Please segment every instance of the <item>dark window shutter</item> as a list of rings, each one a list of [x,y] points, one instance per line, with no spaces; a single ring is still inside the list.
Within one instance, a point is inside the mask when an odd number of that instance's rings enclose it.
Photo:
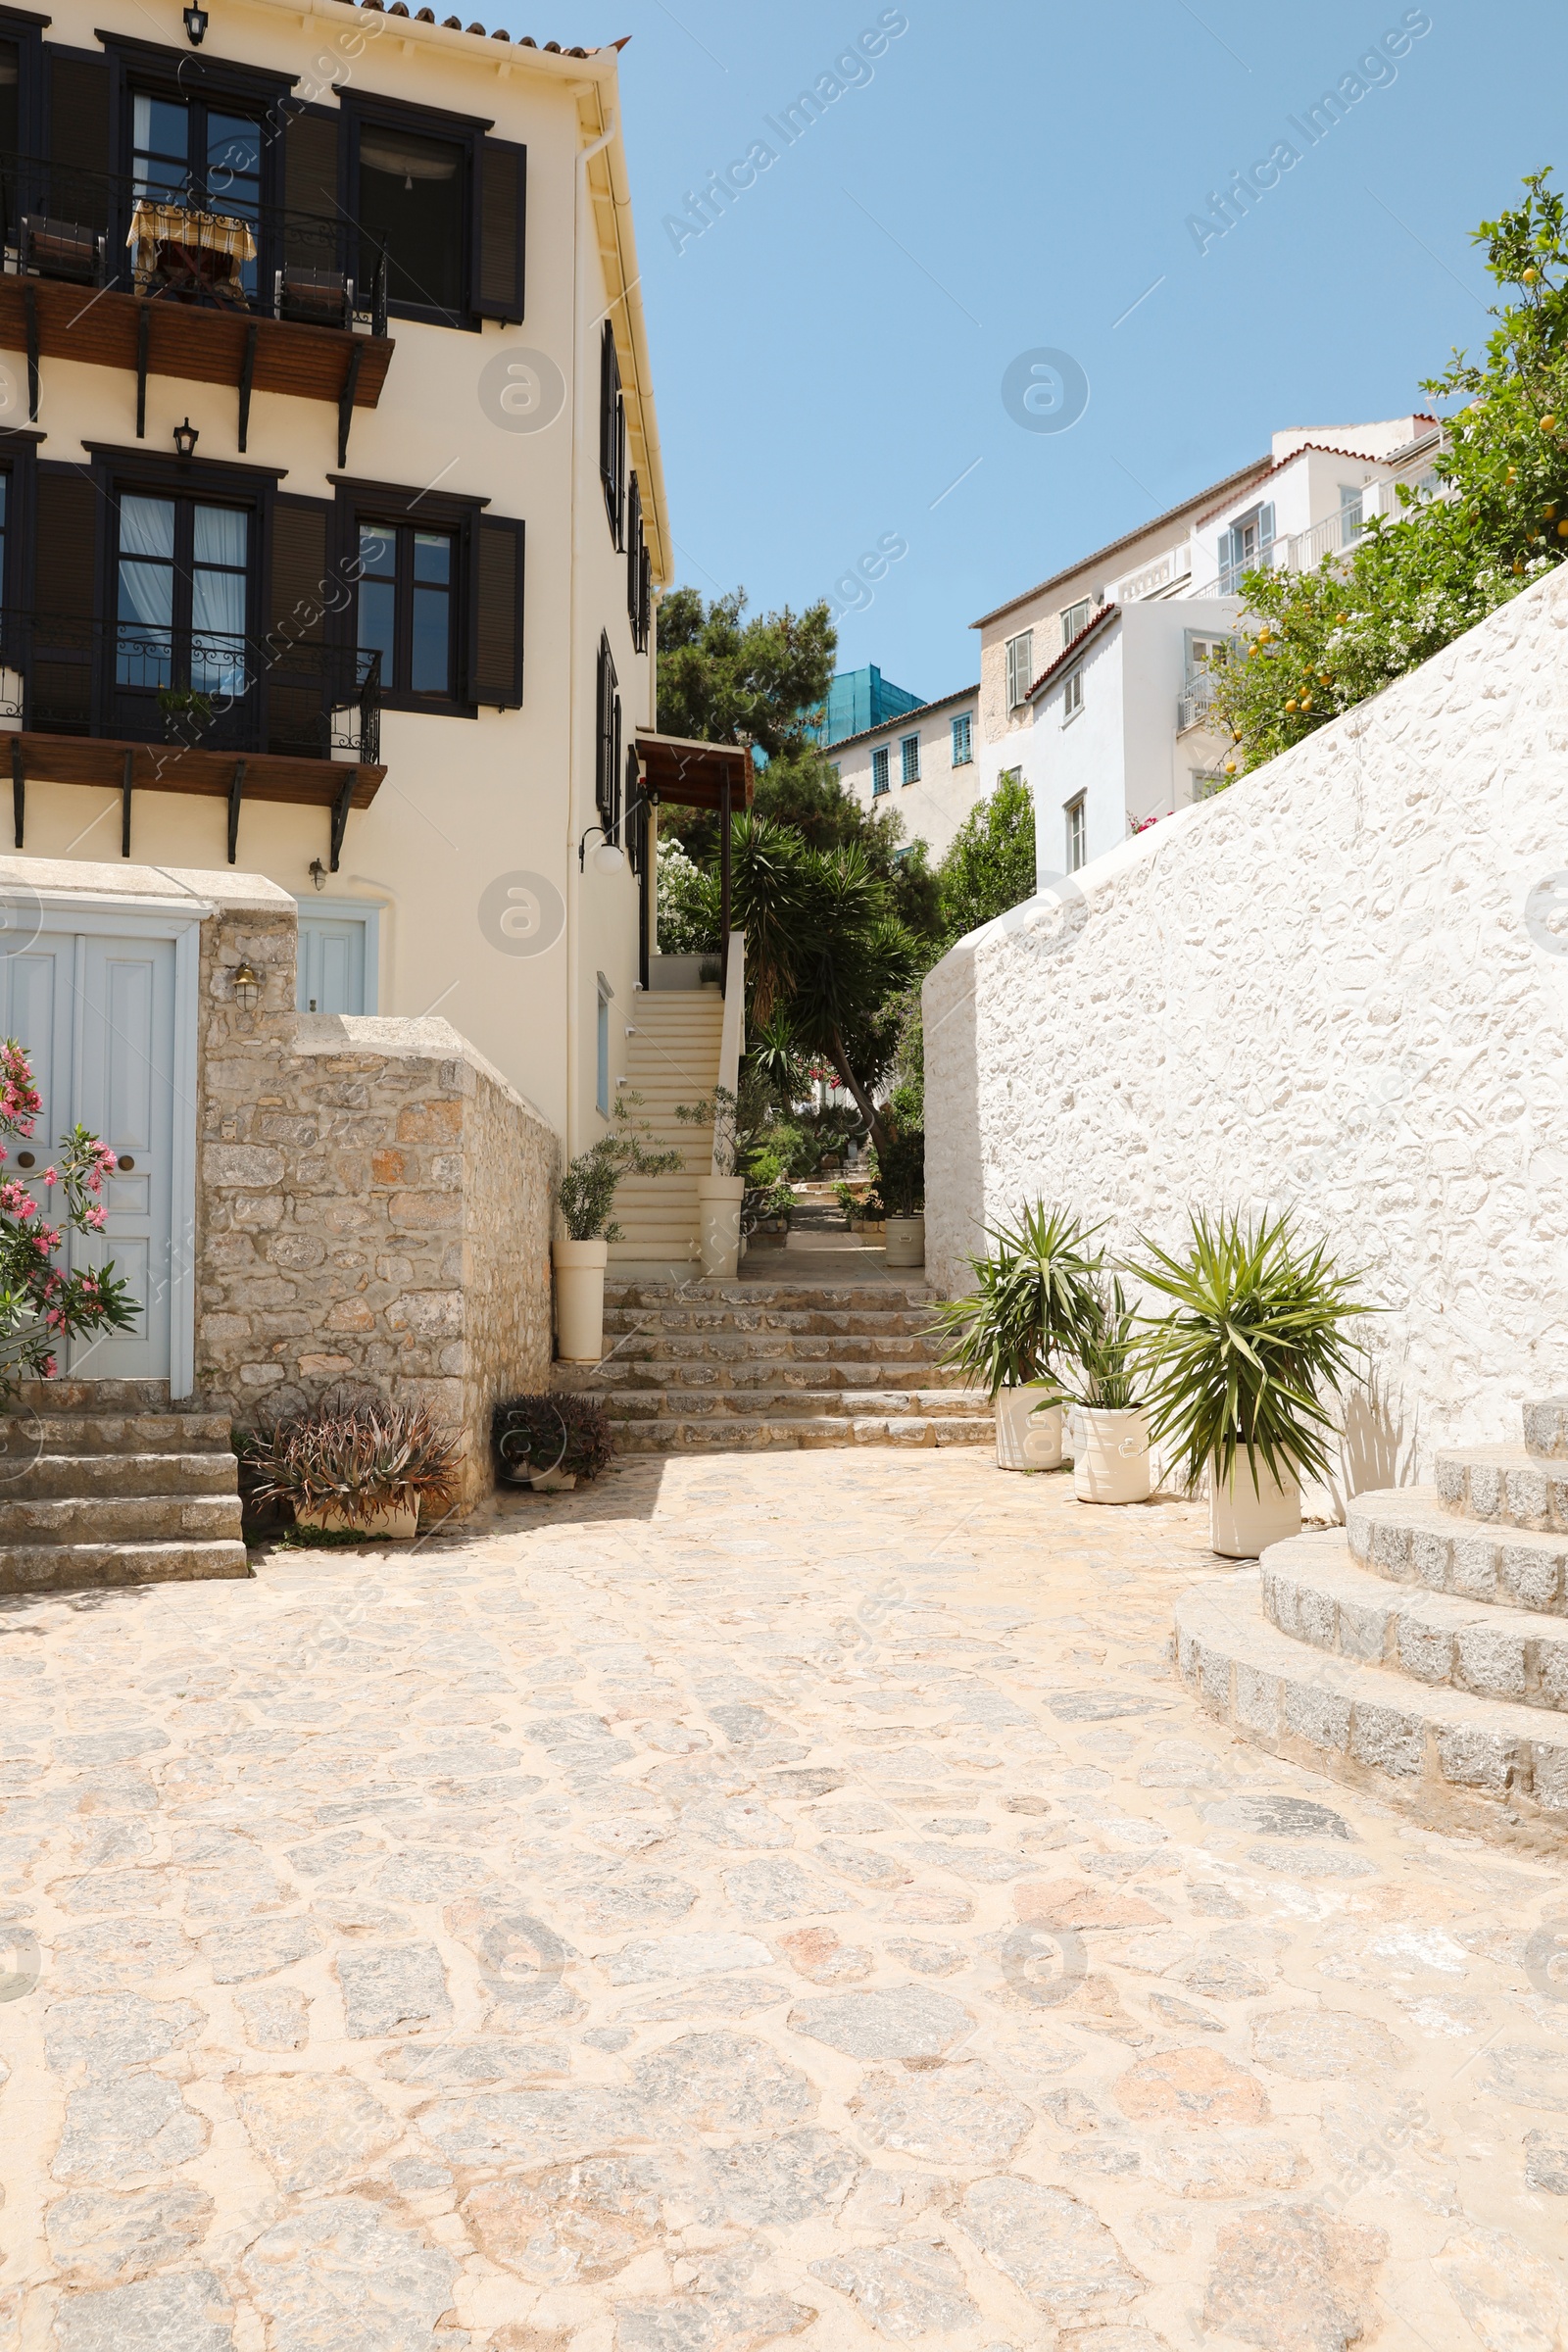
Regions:
[[[52,217],[107,231],[110,221],[108,173],[111,168],[111,89],[109,61],[51,54],[48,113],[50,136],[47,210]],[[112,270],[123,257],[110,256]]]
[[[325,650],[328,628],[326,600],[340,601],[344,592],[335,577],[329,578],[329,534],[333,510],[327,502],[279,495],[272,510],[270,573],[263,605],[268,618],[264,665],[268,749],[295,757],[321,753],[329,739],[332,697]]]
[[[619,710],[616,675],[608,638],[602,635],[597,666],[595,794],[599,817],[605,828],[612,830],[617,783]]]
[[[619,371],[612,324],[607,319],[602,332],[600,405],[600,456],[602,479],[612,539],[617,550],[623,545],[624,508],[625,431]]]
[[[639,580],[642,540],[642,509],[639,483],[636,474],[632,473],[629,480],[626,514],[627,605],[635,651],[642,651],[639,632]]]
[[[101,503],[94,483],[84,472],[40,466],[36,475],[33,601],[32,672],[29,717],[31,725],[85,729],[92,722],[94,585],[97,576],[96,542]]]
[[[488,138],[481,143],[478,159],[478,222],[476,243],[477,265],[472,308],[478,316],[519,323],[524,316],[526,148]]]
[[[284,261],[291,267],[328,270],[336,267],[340,245],[339,160],[339,115],[324,109],[308,108],[289,112],[283,138]]]
[[[474,582],[470,670],[470,699],[477,704],[506,708],[520,707],[523,697],[524,524],[519,520],[480,516],[474,528]]]

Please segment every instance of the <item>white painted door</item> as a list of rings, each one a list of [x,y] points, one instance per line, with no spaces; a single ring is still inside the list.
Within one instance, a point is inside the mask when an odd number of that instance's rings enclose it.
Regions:
[[[127,1331],[75,1342],[61,1369],[85,1378],[165,1378],[171,1374],[174,1120],[194,1121],[194,1104],[176,1104],[174,1074],[174,946],[172,940],[43,932],[28,950],[0,964],[0,1028],[23,1044],[31,1057],[43,1106],[32,1141],[12,1146],[13,1164],[47,1210],[51,1200],[38,1182],[64,1130],[79,1122],[114,1148],[119,1164],[101,1196],[108,1214],[103,1233],[72,1240],[74,1267],[114,1263],[139,1312]]]
[[[366,999],[367,927],[363,919],[301,913],[299,925],[297,976],[297,1010],[357,1016],[368,1010]]]

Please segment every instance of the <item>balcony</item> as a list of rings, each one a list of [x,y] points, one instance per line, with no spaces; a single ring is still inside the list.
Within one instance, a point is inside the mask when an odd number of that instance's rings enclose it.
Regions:
[[[1286,565],[1291,571],[1299,572],[1315,569],[1326,559],[1348,554],[1359,543],[1364,534],[1362,501],[1356,500],[1304,532],[1293,535],[1286,544]]]
[[[1178,734],[1202,725],[1213,705],[1218,681],[1212,673],[1204,671],[1190,679],[1178,701]]]
[[[27,353],[29,416],[38,417],[41,360],[55,358],[133,370],[137,378],[137,436],[143,435],[147,374],[233,386],[238,396],[239,449],[245,450],[251,398],[259,390],[332,403],[338,410],[338,465],[345,464],[353,410],[377,406],[394,346],[387,336],[385,252],[363,256],[347,222],[255,202],[234,213],[197,203],[188,193],[150,191],[136,181],[0,151],[0,342]]]
[[[27,780],[108,787],[122,792],[122,855],[129,858],[132,800],[137,788],[224,799],[228,805],[228,862],[236,863],[240,812],[247,799],[318,807],[329,815],[329,866],[336,871],[350,810],[369,807],[387,770],[379,761],[380,656],[323,644],[269,642],[9,609],[0,613],[0,737],[10,740],[16,848],[23,849]]]

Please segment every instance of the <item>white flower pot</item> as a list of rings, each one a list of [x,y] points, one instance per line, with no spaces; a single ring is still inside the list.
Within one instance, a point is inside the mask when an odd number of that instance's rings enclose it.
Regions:
[[[885,1221],[886,1263],[891,1268],[916,1268],[924,1265],[924,1214],[911,1216],[889,1216]]]
[[[559,1355],[563,1361],[598,1363],[603,1355],[604,1286],[609,1244],[602,1238],[584,1241],[557,1240],[553,1249],[556,1283],[556,1314]]]
[[[1122,1504],[1148,1499],[1152,1492],[1152,1469],[1147,1419],[1143,1411],[1080,1407],[1076,1415],[1080,1440],[1074,1459],[1074,1489],[1077,1499],[1092,1503]]]
[[[319,1532],[353,1534],[368,1542],[413,1542],[417,1534],[418,1506],[416,1501],[407,1506],[387,1505],[364,1520],[353,1519],[334,1506],[295,1509],[295,1525]]]
[[[1044,1470],[1058,1468],[1062,1460],[1062,1413],[1059,1405],[1034,1410],[1040,1399],[1051,1393],[1050,1384],[1036,1383],[1001,1389],[994,1401],[996,1428],[996,1458],[999,1468],[1021,1471]]]
[[[1254,1461],[1240,1447],[1233,1462],[1231,1480],[1221,1483],[1216,1462],[1210,1462],[1210,1547],[1220,1556],[1232,1558],[1258,1557],[1267,1546],[1291,1539],[1300,1533],[1301,1497],[1299,1483],[1293,1477],[1282,1483],[1274,1478],[1260,1455],[1254,1459],[1258,1487],[1253,1486]]]
[[[700,1214],[702,1270],[705,1280],[733,1280],[738,1270],[742,1204],[746,1186],[743,1177],[698,1176],[697,1185]]]

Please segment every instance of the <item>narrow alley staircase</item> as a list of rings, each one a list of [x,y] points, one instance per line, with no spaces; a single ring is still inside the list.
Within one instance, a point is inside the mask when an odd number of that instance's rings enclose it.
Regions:
[[[228,1415],[172,1410],[163,1381],[25,1383],[0,1421],[0,1594],[23,1594],[151,1582],[248,1575],[235,1458]]]
[[[1304,1535],[1267,1548],[1258,1568],[1189,1589],[1177,1603],[1178,1670],[1210,1711],[1277,1754],[1411,1798],[1430,1819],[1483,1825],[1503,1811],[1535,1836],[1568,1837],[1568,1396],[1524,1406],[1524,1446],[1458,1447],[1438,1452],[1436,1486],[1364,1493],[1349,1499],[1345,1528]]]
[[[617,1020],[618,1006],[611,1006],[612,1094],[628,1094],[632,1117],[649,1131],[642,1139],[651,1151],[680,1150],[685,1163],[682,1171],[624,1179],[617,1191],[614,1215],[622,1236],[609,1246],[610,1274],[676,1279],[701,1261],[701,1223],[696,1181],[711,1167],[712,1129],[677,1120],[676,1107],[711,1101],[719,1067],[723,998],[716,984],[638,993],[631,1013]]]

